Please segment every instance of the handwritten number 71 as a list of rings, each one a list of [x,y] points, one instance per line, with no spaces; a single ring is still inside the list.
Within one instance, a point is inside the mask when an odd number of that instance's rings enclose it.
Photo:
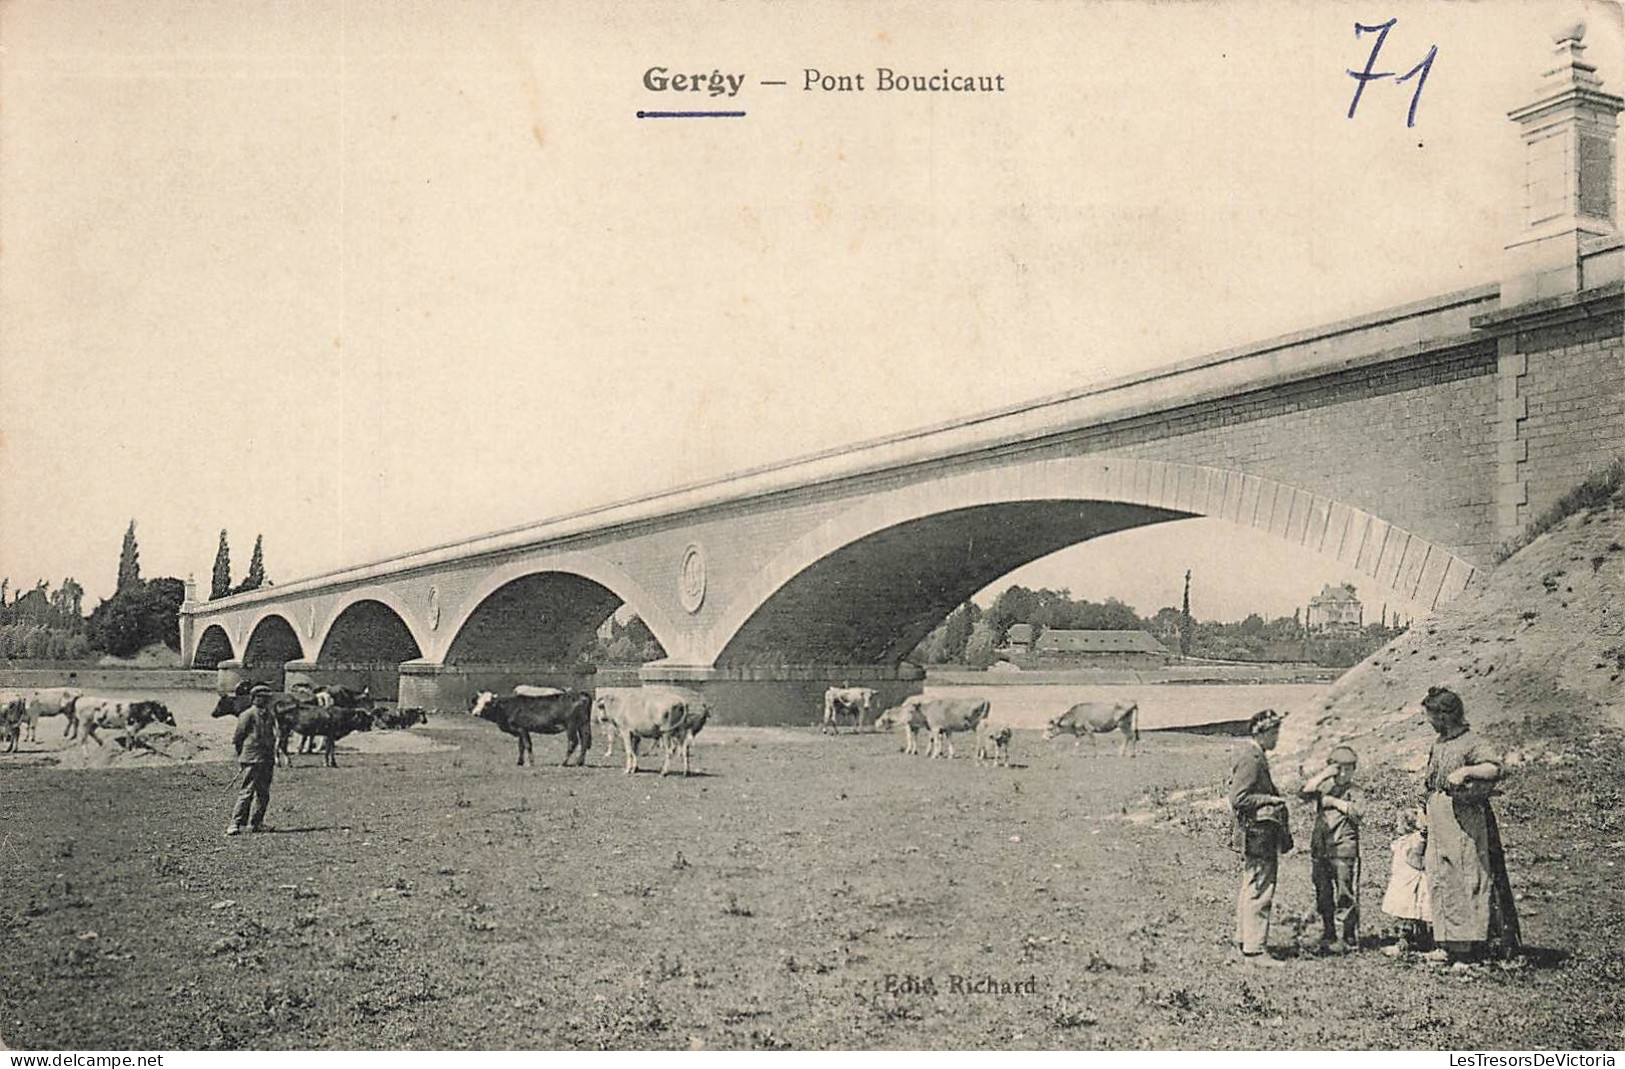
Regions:
[[[1373,71],[1378,55],[1389,32],[1397,22],[1397,18],[1391,18],[1385,22],[1374,25],[1354,24],[1356,38],[1372,32],[1377,35],[1363,71],[1350,70],[1346,72],[1358,82],[1346,117],[1353,120],[1367,82],[1392,77],[1398,85],[1415,78],[1416,82],[1407,116],[1407,127],[1413,127],[1421,94],[1437,52],[1437,45],[1431,45],[1425,58],[1405,74],[1396,76],[1392,71]]]

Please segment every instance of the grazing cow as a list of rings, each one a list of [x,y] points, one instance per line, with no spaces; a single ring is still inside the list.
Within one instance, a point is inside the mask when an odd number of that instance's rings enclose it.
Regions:
[[[0,699],[0,738],[4,738],[7,743],[6,752],[13,753],[17,751],[20,737],[27,715],[27,703],[25,698],[13,696]]]
[[[16,694],[26,701],[24,736],[26,741],[37,741],[37,724],[40,717],[62,715],[66,718],[62,735],[66,737],[74,734],[77,728],[77,703],[84,693],[76,688],[59,687],[28,690]]]
[[[103,741],[96,735],[98,730],[104,728],[124,731],[123,744],[127,750],[132,746],[134,737],[142,728],[154,722],[174,726],[174,717],[163,703],[149,700],[133,701],[101,697],[81,696],[77,702],[78,741],[83,746],[93,739],[101,746]]]
[[[983,762],[984,758],[991,759],[996,766],[1009,767],[1009,745],[1013,732],[1010,725],[1001,721],[995,723],[985,718],[977,727],[977,763]]]
[[[1085,702],[1074,705],[1064,713],[1050,720],[1041,737],[1047,741],[1061,734],[1071,733],[1074,738],[1074,751],[1086,734],[1091,740],[1092,748],[1099,748],[1094,736],[1117,731],[1121,733],[1120,754],[1132,755],[1139,736],[1137,702]]]
[[[927,725],[918,705],[918,697],[906,699],[901,705],[887,709],[878,716],[874,722],[875,729],[888,730],[894,727],[902,727],[904,736],[903,752],[911,756],[918,753],[916,730],[925,730]]]
[[[862,726],[864,715],[870,711],[875,692],[871,687],[832,687],[826,690],[824,697],[824,712],[821,733],[838,734],[839,717],[849,715],[853,718],[855,728]]]
[[[638,741],[644,738],[660,738],[665,752],[660,775],[667,775],[674,752],[682,752],[684,776],[690,775],[691,743],[709,718],[710,708],[697,693],[682,688],[668,687],[644,687],[600,695],[595,704],[595,715],[614,724],[626,751],[625,773],[631,774],[638,770]]]
[[[888,710],[875,722],[877,727],[903,726],[905,733],[905,753],[914,754],[918,752],[915,730],[926,730],[931,738],[926,757],[954,757],[952,734],[966,730],[974,731],[988,713],[990,703],[985,699],[955,698],[927,698],[923,696],[911,696],[898,706]]]
[[[568,745],[562,764],[568,767],[572,753],[577,755],[576,766],[582,767],[591,744],[592,695],[584,691],[571,691],[545,687],[517,686],[511,696],[498,697],[489,691],[478,692],[471,700],[469,713],[493,723],[518,740],[518,765],[523,766],[528,753],[534,766],[531,733],[552,734],[565,732]]]
[[[373,706],[374,727],[392,730],[405,729],[419,723],[428,724],[427,713],[424,709],[416,707],[401,708],[380,703]]]
[[[290,769],[291,757],[287,747],[289,736],[296,733],[307,739],[323,738],[324,767],[337,768],[334,752],[337,741],[351,733],[370,731],[373,725],[372,712],[366,709],[307,705],[296,701],[290,703],[277,700],[293,697],[285,694],[272,696],[271,708],[277,727],[277,752]]]

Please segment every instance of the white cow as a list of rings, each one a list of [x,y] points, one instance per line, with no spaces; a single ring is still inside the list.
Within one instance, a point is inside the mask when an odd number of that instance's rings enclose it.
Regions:
[[[690,775],[691,743],[709,718],[710,708],[696,692],[674,687],[641,687],[634,689],[601,693],[595,702],[594,717],[612,723],[619,734],[626,751],[625,773],[632,774],[638,770],[638,741],[644,738],[660,739],[665,753],[660,775],[667,775],[674,752],[682,752],[684,776]]]
[[[1139,737],[1137,702],[1083,702],[1075,705],[1059,716],[1050,720],[1042,736],[1047,741],[1061,734],[1073,734],[1075,750],[1085,734],[1091,739],[1092,746],[1097,748],[1095,735],[1117,731],[1121,733],[1120,753],[1131,756]]]
[[[832,687],[826,690],[824,697],[824,711],[821,733],[838,734],[839,717],[846,715],[852,716],[856,728],[862,726],[864,716],[870,712],[875,692],[871,687]]]

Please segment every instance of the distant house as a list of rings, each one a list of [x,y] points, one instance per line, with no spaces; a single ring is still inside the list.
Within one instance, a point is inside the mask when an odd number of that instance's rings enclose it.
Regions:
[[[1006,649],[1013,654],[1024,654],[1030,652],[1033,644],[1035,629],[1033,625],[1024,623],[1017,623],[1010,626],[1006,635]]]
[[[1309,602],[1306,623],[1307,629],[1312,632],[1333,631],[1358,631],[1363,625],[1363,605],[1356,596],[1354,587],[1348,584],[1334,585],[1329,584]]]
[[[1046,630],[1032,643],[1032,651],[1026,660],[1033,667],[1055,668],[1100,666],[1123,667],[1156,667],[1175,661],[1175,654],[1149,633],[1139,630]]]

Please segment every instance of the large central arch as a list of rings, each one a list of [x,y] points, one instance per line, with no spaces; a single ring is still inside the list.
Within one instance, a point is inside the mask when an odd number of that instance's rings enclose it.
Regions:
[[[764,664],[896,664],[955,606],[998,577],[1061,548],[1115,531],[1183,518],[1208,516],[1259,529],[1336,561],[1413,600],[1434,606],[1459,594],[1475,572],[1471,564],[1379,517],[1311,492],[1247,473],[1180,463],[1094,455],[1005,464],[873,492],[860,503],[831,517],[775,556],[729,604],[705,642],[719,668]]]

